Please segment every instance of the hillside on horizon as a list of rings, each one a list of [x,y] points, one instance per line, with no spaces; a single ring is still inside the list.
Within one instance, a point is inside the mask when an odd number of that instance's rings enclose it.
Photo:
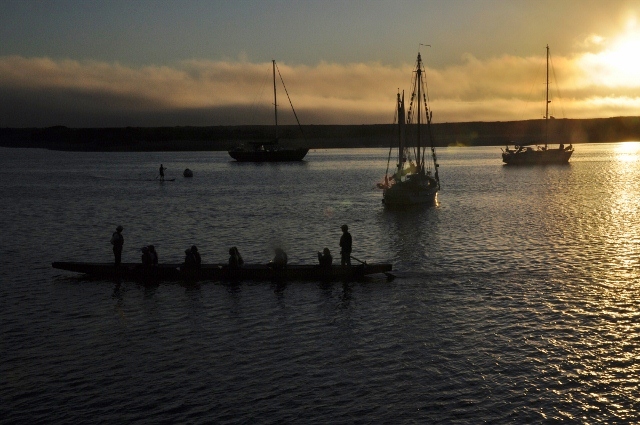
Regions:
[[[0,128],[0,146],[79,151],[224,151],[243,143],[259,140],[271,141],[276,133],[273,125],[247,125],[243,126],[217,126],[195,127],[184,126],[166,127],[80,128],[72,128],[61,126],[42,128]],[[545,120],[538,119],[517,121],[435,123],[430,126],[435,146],[499,146],[509,144],[545,144]],[[391,124],[374,124],[370,125],[303,125],[302,130],[297,126],[278,126],[279,141],[283,145],[293,147],[308,147],[312,149],[386,147],[396,143],[398,126]],[[548,143],[553,144],[606,143],[636,140],[640,141],[640,116],[586,119],[550,119],[548,125]],[[408,126],[409,138],[415,126]]]

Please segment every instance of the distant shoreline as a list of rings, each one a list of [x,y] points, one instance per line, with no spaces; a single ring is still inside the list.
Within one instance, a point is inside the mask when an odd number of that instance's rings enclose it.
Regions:
[[[0,147],[42,148],[54,150],[79,151],[226,151],[240,144],[258,140],[270,141],[274,134],[274,126],[261,126],[249,126],[164,127],[84,128],[71,128],[60,126],[41,128],[0,128]],[[436,146],[503,146],[507,144],[529,144],[544,143],[545,126],[544,119],[520,121],[492,122],[436,123],[431,128]],[[397,141],[397,127],[391,124],[369,125],[302,125],[303,136],[298,126],[279,126],[280,143],[284,146],[315,149],[388,147]],[[640,117],[615,117],[592,119],[554,119],[549,121],[549,143],[557,144],[604,143],[640,140]]]

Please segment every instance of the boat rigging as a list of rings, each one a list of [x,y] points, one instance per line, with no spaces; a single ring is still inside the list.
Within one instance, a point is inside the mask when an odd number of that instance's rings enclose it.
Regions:
[[[385,183],[378,186],[383,189],[383,203],[387,206],[403,206],[421,204],[435,204],[440,185],[437,159],[431,126],[433,115],[428,103],[428,94],[424,67],[420,52],[418,54],[412,80],[412,91],[408,111],[405,117],[405,103],[404,94],[397,93],[396,112],[398,129],[397,158],[397,164],[394,173],[389,177],[389,166],[385,174]],[[423,132],[425,124],[431,151],[431,160],[426,159],[427,149],[423,144]]]
[[[277,66],[275,60],[272,60],[273,85],[274,107],[275,135],[274,139],[268,142],[262,141],[255,141],[249,142],[249,146],[240,146],[228,151],[229,155],[237,161],[242,162],[279,162],[302,161],[308,152],[309,148],[286,148],[279,145],[278,120],[278,111],[276,81],[276,72]],[[304,133],[296,112],[281,75],[278,68],[279,76],[301,133],[304,139]]]
[[[544,127],[544,146],[537,146],[536,150],[532,147],[523,145],[515,145],[513,149],[508,146],[502,150],[502,158],[504,163],[508,165],[529,165],[552,164],[567,164],[574,150],[571,144],[567,148],[561,143],[558,148],[549,148],[549,119],[551,118],[549,114],[549,105],[551,101],[549,98],[549,64],[550,54],[549,47],[547,44],[546,49],[546,87],[545,104]]]

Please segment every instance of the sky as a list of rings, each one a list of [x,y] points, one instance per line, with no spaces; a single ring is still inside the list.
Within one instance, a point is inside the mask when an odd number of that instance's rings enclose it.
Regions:
[[[598,118],[640,115],[640,0],[367,0],[221,0],[55,0],[0,0],[0,127],[41,127],[59,125],[74,127],[185,126],[273,124],[273,91],[271,60],[275,59],[286,88],[278,87],[279,123],[293,124],[287,93],[302,124],[386,124],[393,123],[396,93],[409,90],[417,53],[421,53],[425,66],[433,122],[504,121],[542,118],[544,114],[546,45],[551,53],[550,114],[557,118]]]

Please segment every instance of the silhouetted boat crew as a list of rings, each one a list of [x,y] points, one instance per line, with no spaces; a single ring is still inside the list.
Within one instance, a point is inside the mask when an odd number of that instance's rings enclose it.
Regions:
[[[116,229],[116,230],[112,235],[110,242],[113,246],[113,250],[115,259],[115,265],[117,266],[121,264],[121,259],[124,241],[123,235],[122,234],[123,228],[120,224]]]
[[[191,249],[189,248],[185,250],[184,268],[195,268],[196,266],[196,259]]]
[[[158,264],[158,255],[155,249],[154,245],[149,245],[148,248],[151,259],[151,264],[155,266],[159,265]]]
[[[341,248],[341,265],[343,266],[347,265],[351,265],[352,240],[352,236],[348,231],[348,226],[345,224],[340,227],[343,233],[340,239],[340,243],[339,244]]]
[[[198,249],[194,244],[191,248],[191,250],[195,263],[196,267],[200,267],[201,263],[201,257],[198,251]]]
[[[153,259],[151,255],[147,246],[145,246],[141,248],[142,255],[141,257],[141,261],[144,266],[151,266],[153,263]]]
[[[233,247],[229,249],[229,256],[230,254],[228,265],[232,268],[237,268],[241,267],[244,263],[243,259],[238,250],[236,247]]]
[[[318,257],[319,265],[322,267],[331,267],[332,265],[333,259],[329,249],[325,247],[322,253],[318,251]]]
[[[274,249],[275,255],[273,259],[269,262],[269,266],[275,270],[279,270],[284,269],[287,265],[288,261],[288,257],[285,251],[279,247]]]

